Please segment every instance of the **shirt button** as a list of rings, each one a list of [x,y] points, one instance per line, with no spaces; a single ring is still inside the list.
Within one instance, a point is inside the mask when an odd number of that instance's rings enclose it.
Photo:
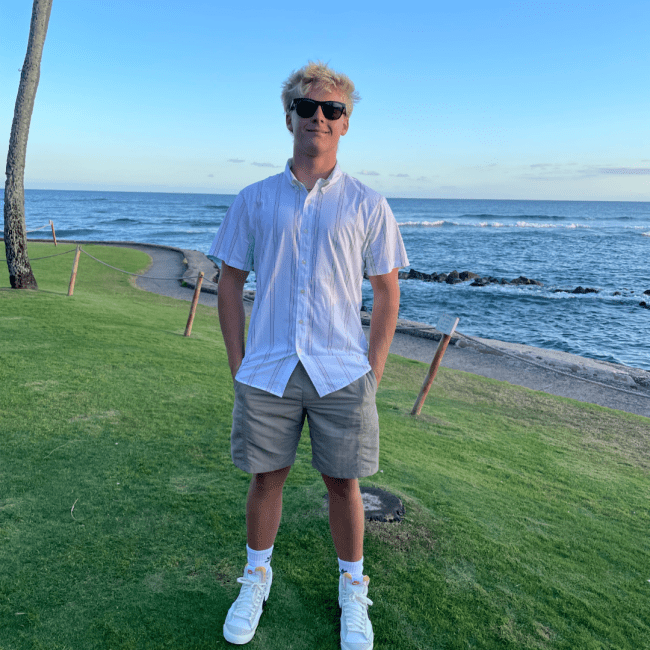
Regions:
[[[299,324],[303,324],[303,320],[299,320]]]
[[[302,294],[305,294],[305,290],[300,290],[301,295]]]
[[[308,233],[308,230],[307,229],[303,229],[303,233],[306,233],[304,234]]]
[[[302,260],[302,264],[305,265],[306,264],[306,260]]]

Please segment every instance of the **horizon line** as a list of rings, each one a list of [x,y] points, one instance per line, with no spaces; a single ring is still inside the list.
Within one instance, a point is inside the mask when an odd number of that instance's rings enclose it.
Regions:
[[[541,202],[561,202],[624,203],[650,203],[650,198],[646,199],[547,199],[494,198],[460,197],[421,197],[395,196],[382,193],[386,199],[417,200],[465,201],[518,201]],[[185,190],[150,190],[90,189],[46,188],[26,188],[25,191],[77,192],[132,193],[173,194],[193,194],[198,195],[237,196],[239,192],[228,192]],[[4,187],[0,187],[1,199],[4,203]]]

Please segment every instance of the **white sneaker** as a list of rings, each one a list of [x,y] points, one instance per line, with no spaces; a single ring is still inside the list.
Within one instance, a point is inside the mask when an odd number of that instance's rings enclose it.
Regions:
[[[372,650],[374,639],[373,629],[367,613],[368,607],[374,603],[367,597],[369,578],[364,576],[363,582],[355,581],[349,573],[345,573],[340,577],[339,586],[339,605],[341,609],[341,650]]]
[[[258,567],[254,570],[246,564],[243,577],[236,579],[242,586],[238,597],[229,609],[223,628],[224,638],[230,643],[240,645],[248,643],[253,637],[257,628],[264,604],[268,598],[272,581],[272,569],[267,570],[263,567]]]

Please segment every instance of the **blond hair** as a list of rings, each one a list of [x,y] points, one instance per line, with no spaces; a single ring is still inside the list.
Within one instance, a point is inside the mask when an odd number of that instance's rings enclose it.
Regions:
[[[329,92],[336,91],[340,92],[345,98],[347,116],[351,115],[354,104],[360,100],[360,96],[356,90],[353,82],[344,74],[335,72],[326,64],[319,61],[315,62],[309,61],[307,65],[292,73],[282,85],[281,97],[285,113],[289,114],[291,104],[294,99],[306,96],[314,88],[319,87]]]

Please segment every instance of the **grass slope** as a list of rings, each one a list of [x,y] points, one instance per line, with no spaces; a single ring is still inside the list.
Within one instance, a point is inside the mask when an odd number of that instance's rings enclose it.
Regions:
[[[82,256],[74,297],[66,296],[73,255],[33,261],[39,292],[0,291],[0,650],[193,649],[230,647],[221,636],[222,620],[237,591],[244,559],[244,507],[248,477],[230,464],[229,437],[232,389],[214,309],[199,307],[191,339],[183,337],[189,304],[139,291],[127,278]],[[408,515],[400,525],[368,524],[365,552],[377,649],[498,648],[637,649],[649,647],[650,511],[650,419],[566,400],[443,368],[419,419],[408,415],[425,373],[425,365],[391,356],[378,398],[382,431],[381,471],[363,483],[383,487],[403,497]],[[310,464],[306,441],[286,485],[284,514],[274,557],[275,582],[258,633],[249,648],[286,649],[339,648],[336,561],[323,508],[324,486]],[[94,256],[130,272],[147,267],[148,257],[134,250],[87,246]],[[59,252],[50,245],[30,244],[32,258]],[[9,287],[4,270],[0,284]]]

